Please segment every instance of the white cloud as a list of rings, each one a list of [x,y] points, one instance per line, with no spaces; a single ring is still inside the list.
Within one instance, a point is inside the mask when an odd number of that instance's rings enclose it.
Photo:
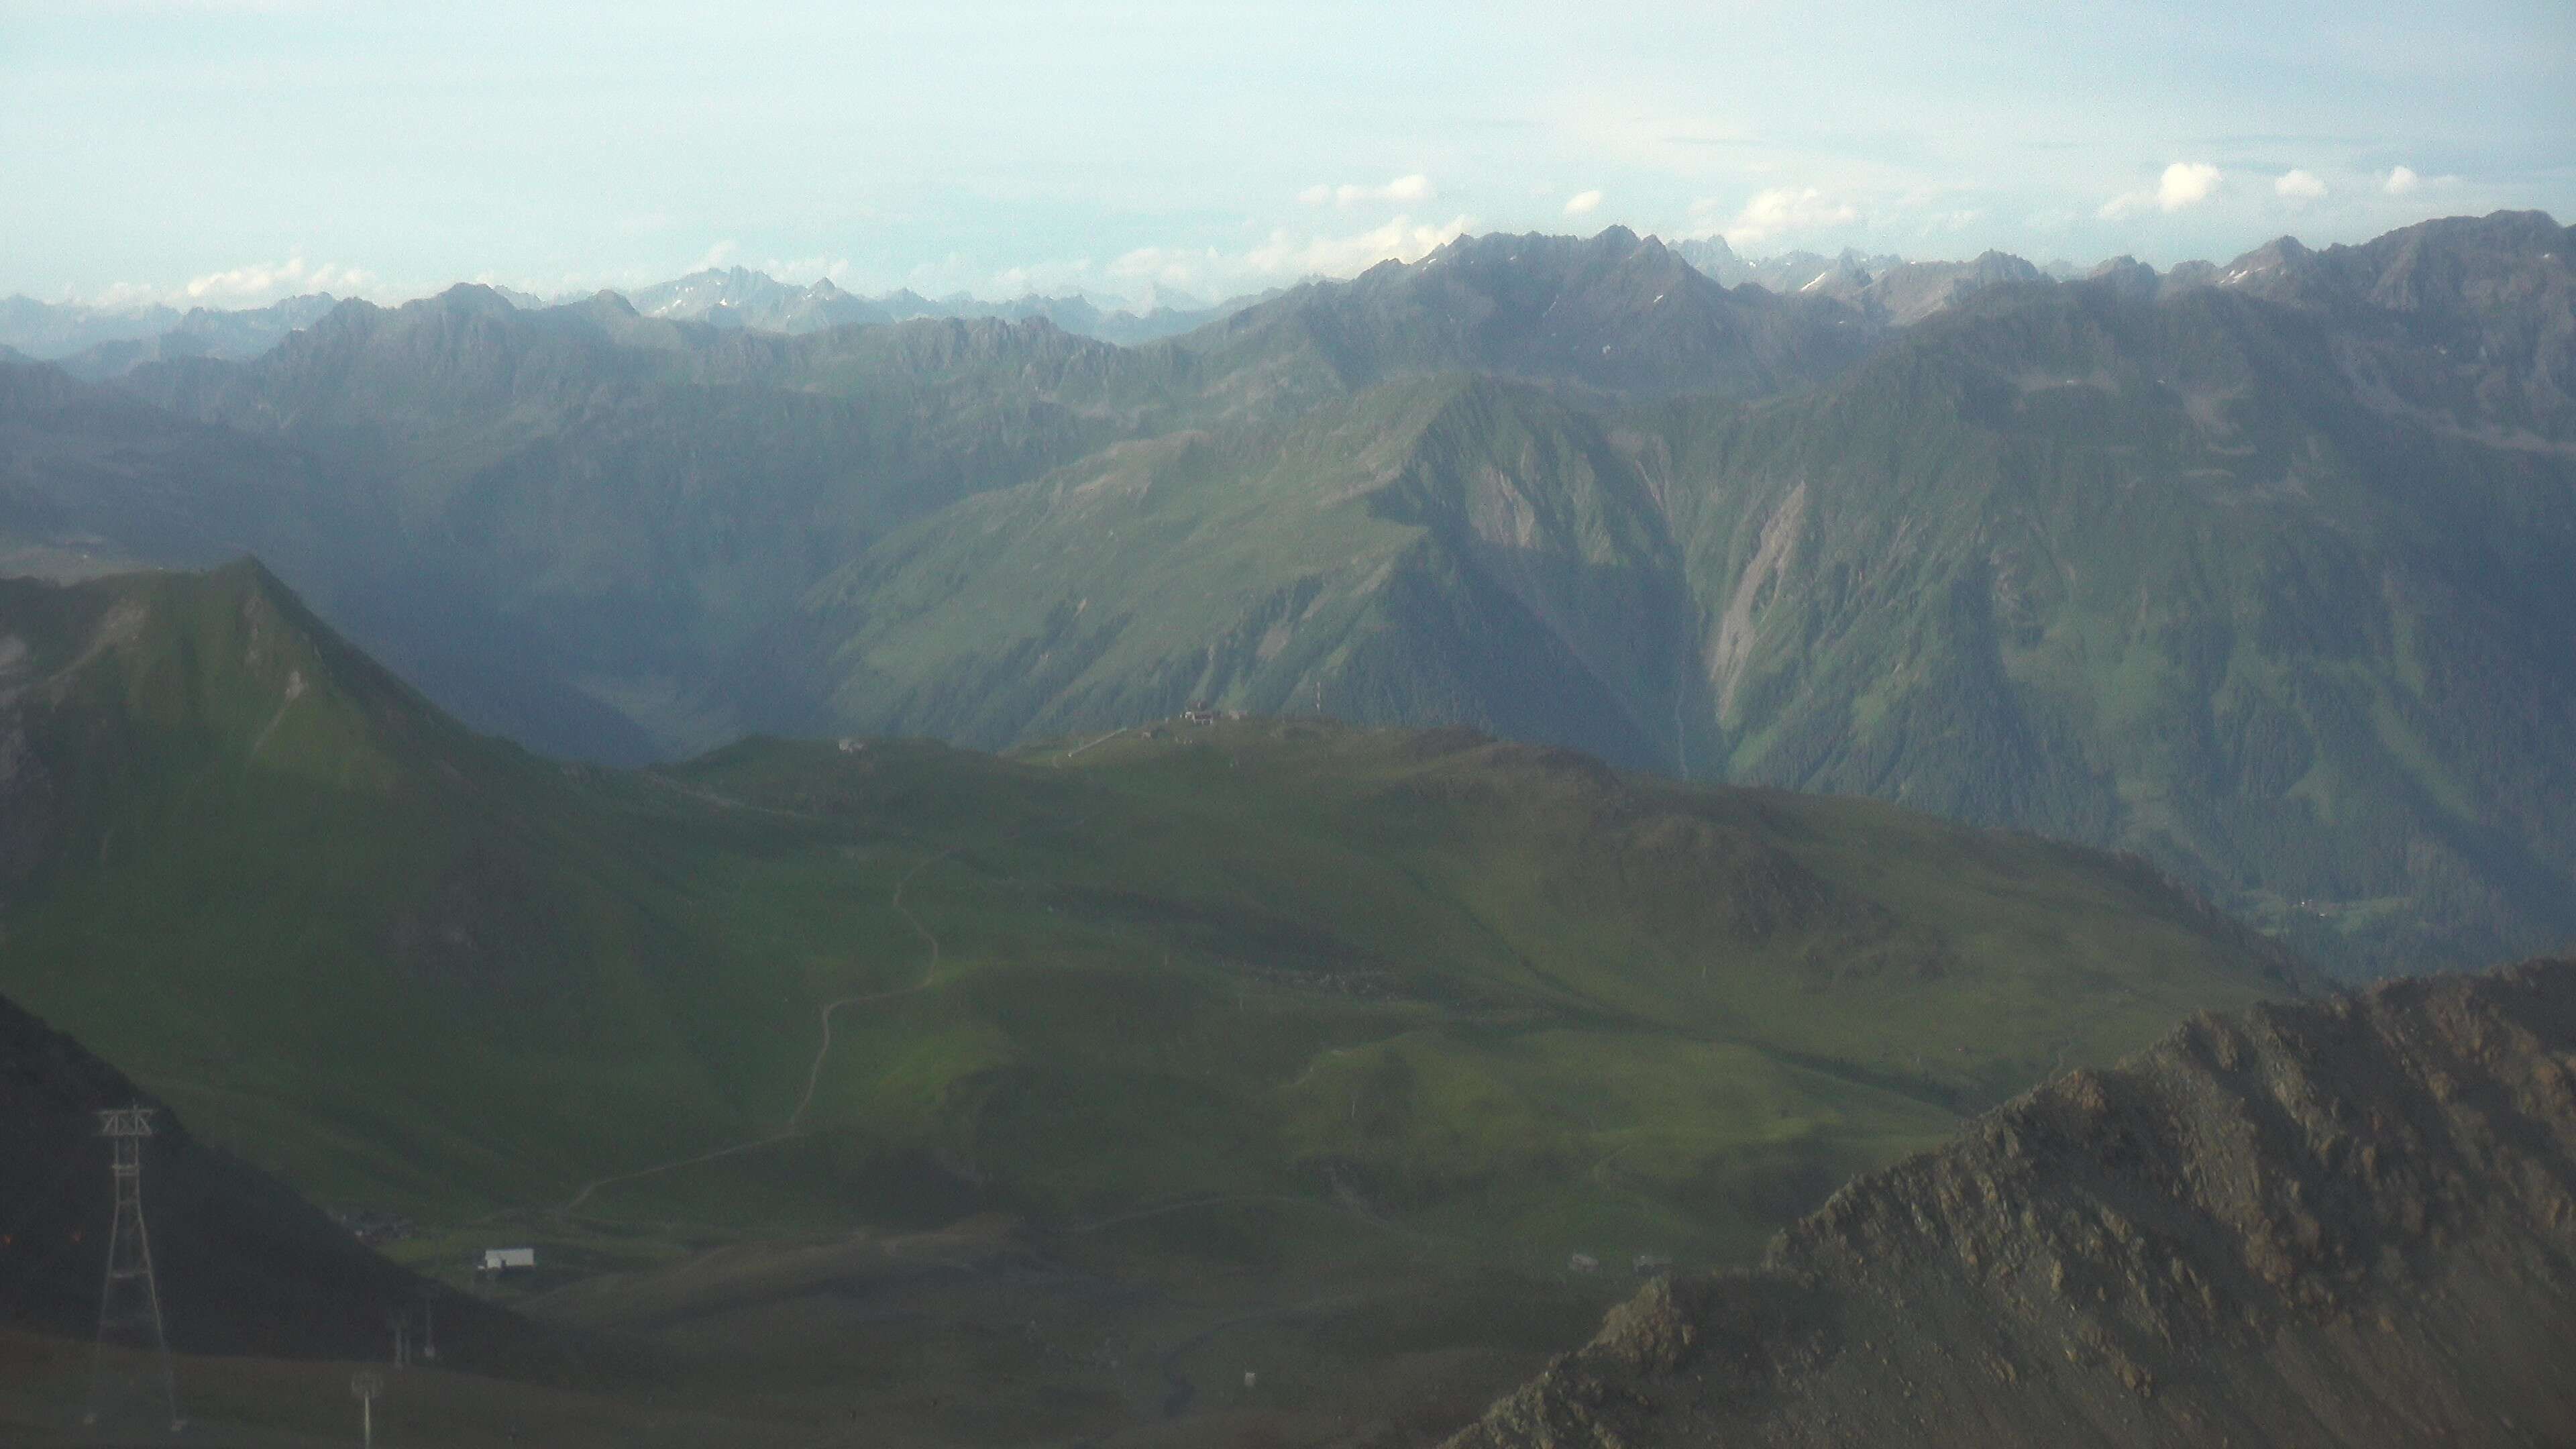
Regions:
[[[1346,208],[1369,203],[1412,203],[1430,199],[1436,192],[1427,174],[1414,173],[1397,177],[1378,185],[1343,184],[1338,186],[1313,185],[1299,193],[1299,201],[1311,206],[1334,204]]]
[[[2385,193],[2394,196],[2405,195],[2418,189],[2423,183],[2423,178],[2408,166],[2398,165],[2393,168],[2384,180],[2382,188]]]
[[[378,286],[380,279],[366,270],[333,264],[311,265],[298,255],[281,262],[249,264],[202,275],[188,281],[170,299],[171,303],[224,308],[255,307],[291,295],[325,292],[343,296],[362,294]]]
[[[1163,288],[1187,290],[1229,269],[1221,255],[1214,248],[1198,249],[1147,247],[1129,251],[1110,262],[1104,271],[1111,280],[1125,284],[1141,284],[1148,289]]]
[[[1418,223],[1406,215],[1398,215],[1382,225],[1349,235],[1298,238],[1276,231],[1268,243],[1246,252],[1239,261],[1244,268],[1271,279],[1304,277],[1309,275],[1350,276],[1388,259],[1411,262],[1467,232],[1473,223],[1463,213],[1442,224]]]
[[[738,244],[732,238],[714,242],[699,260],[685,270],[692,272],[724,268],[731,265],[739,252]]]
[[[2206,201],[2221,185],[2224,175],[2217,166],[2206,163],[2174,163],[2167,168],[2160,180],[2156,199],[2159,207],[2169,213]]]
[[[1564,214],[1571,216],[1585,215],[1597,210],[1604,200],[1604,193],[1596,188],[1572,195],[1564,204]]]
[[[1050,261],[1010,267],[994,274],[979,294],[1009,299],[1031,294],[1058,296],[1071,292],[1082,292],[1096,281],[1092,260],[1085,257]]]
[[[1849,202],[1830,199],[1814,187],[1798,188],[1781,187],[1763,190],[1755,195],[1721,231],[1730,246],[1756,245],[1782,236],[1852,223],[1861,219],[1859,210]],[[1712,202],[1695,203],[1694,211],[1704,214],[1714,209]]]
[[[2167,165],[2155,190],[2124,193],[2105,203],[2096,214],[2103,219],[2118,219],[2151,206],[2168,213],[2179,211],[2206,201],[2219,190],[2224,176],[2219,168],[2209,163],[2175,162]]]
[[[1239,252],[1207,248],[1144,247],[1122,254],[1100,269],[1099,277],[1132,298],[1142,289],[1141,306],[1151,306],[1160,291],[1181,292],[1195,298],[1217,298],[1314,276],[1348,277],[1386,260],[1414,261],[1472,229],[1473,219],[1462,214],[1443,222],[1418,221],[1408,214],[1400,214],[1379,225],[1346,234],[1315,234],[1274,230],[1267,241]]]
[[[84,299],[72,291],[65,291],[61,299],[68,303],[82,303],[105,310],[116,311],[144,308],[165,303],[171,296],[165,289],[137,283],[119,281],[109,285]]]
[[[846,258],[821,255],[799,258],[769,258],[757,268],[778,281],[796,285],[808,285],[821,280],[830,280],[837,286],[846,286],[855,274],[855,269]]]
[[[2281,198],[2295,201],[2316,200],[2328,194],[2328,188],[2320,178],[2303,169],[2294,169],[2278,177],[2274,183],[2275,194]]]
[[[604,289],[625,292],[670,279],[674,275],[667,267],[634,265],[594,270],[568,270],[551,274],[483,270],[470,279],[480,285],[505,286],[543,298],[568,299],[586,297]],[[407,288],[376,291],[370,299],[383,302],[427,294],[427,289]]]

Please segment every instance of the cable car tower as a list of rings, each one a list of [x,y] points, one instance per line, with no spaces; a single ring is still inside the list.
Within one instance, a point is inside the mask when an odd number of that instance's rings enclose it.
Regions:
[[[141,1143],[154,1134],[153,1109],[137,1106],[99,1111],[102,1133],[113,1146],[114,1215],[103,1286],[87,1423],[138,1415],[156,1407],[164,1412],[172,1433],[184,1426],[176,1400],[175,1381],[141,1201]],[[121,1351],[111,1367],[111,1349]]]

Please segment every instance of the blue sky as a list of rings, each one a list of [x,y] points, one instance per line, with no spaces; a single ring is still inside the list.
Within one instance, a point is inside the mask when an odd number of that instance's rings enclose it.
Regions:
[[[641,284],[719,260],[858,289],[1232,293],[1420,252],[1461,230],[1722,234],[1748,256],[1806,247],[1954,257],[1997,246],[2038,259],[2229,257],[2284,231],[2314,242],[2353,241],[2432,215],[2533,206],[2576,221],[2576,2],[2456,0],[2448,5],[2231,3],[1672,4],[1016,3],[748,4],[346,3],[342,0],[0,0],[0,293],[238,305],[315,288],[393,298],[473,277],[553,292]]]

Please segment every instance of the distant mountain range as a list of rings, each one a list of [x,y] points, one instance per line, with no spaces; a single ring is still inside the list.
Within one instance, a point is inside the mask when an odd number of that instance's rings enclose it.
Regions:
[[[635,291],[628,300],[643,315],[795,335],[839,326],[895,323],[925,318],[1045,319],[1066,331],[1123,345],[1175,336],[1238,311],[1273,292],[1214,304],[1183,296],[1162,298],[1140,311],[1122,305],[1108,311],[1080,294],[1051,297],[1032,293],[1010,301],[988,302],[962,292],[932,300],[905,288],[869,299],[854,295],[824,278],[802,288],[741,267],[707,270]]]
[[[735,267],[707,270],[633,291],[629,300],[642,315],[757,331],[800,334],[850,325],[882,325],[924,318],[1046,320],[1071,333],[1125,345],[1178,335],[1276,294],[1276,290],[1216,303],[1165,293],[1141,309],[1119,302],[1106,307],[1081,294],[987,301],[962,292],[934,299],[903,289],[872,298],[859,297],[824,279],[802,286],[777,281],[763,273]],[[22,296],[0,300],[0,359],[52,361],[77,378],[94,381],[119,377],[144,363],[184,357],[253,358],[317,321],[338,303],[329,294],[310,294],[251,309],[192,308],[184,312],[162,305],[122,308],[42,302]],[[538,310],[578,298],[549,299],[496,285],[487,289],[519,308]]]
[[[1721,236],[1676,241],[1672,246],[1688,263],[1722,285],[1730,287],[1751,283],[1779,293],[1804,291],[1822,278],[1857,276],[1865,280],[1870,275],[1905,263],[1905,259],[1892,254],[1864,254],[1852,249],[1833,256],[1799,249],[1755,260],[1742,259]]]
[[[119,376],[146,362],[187,357],[246,359],[264,353],[292,332],[311,325],[338,304],[328,293],[292,297],[261,308],[230,310],[196,307],[183,313],[165,306],[113,309],[38,302],[21,296],[0,299],[0,351],[55,362],[76,377],[95,381]]]
[[[27,365],[0,369],[0,540],[45,556],[203,563],[254,550],[353,635],[473,722],[567,753],[632,761],[705,747],[747,730],[925,733],[988,747],[1163,718],[1188,704],[1474,726],[1680,775],[1881,796],[1968,820],[2137,850],[2316,953],[2355,964],[2488,961],[2576,934],[2576,779],[2563,722],[2576,715],[2576,574],[2576,300],[2568,230],[2536,213],[2497,213],[2314,252],[2287,238],[2225,265],[2155,271],[2121,259],[2067,283],[2009,257],[1931,266],[1845,258],[1788,292],[1723,283],[1651,237],[1474,237],[1345,282],[1305,284],[1177,336],[1119,348],[1036,317],[823,324],[848,295],[719,272],[651,301],[724,319],[657,317],[615,295],[533,310],[473,286],[393,309],[346,302],[258,359],[167,358],[102,387]]]
[[[2367,994],[2194,1019],[2152,1050],[2107,1071],[2076,1072],[1985,1116],[1940,1150],[1856,1180],[1777,1240],[1759,1271],[1665,1279],[1611,1315],[1599,1337],[1496,1406],[1449,1449],[1675,1449],[1687,1445],[2156,1446],[2542,1445],[2576,1442],[2576,1381],[2551,1369],[2576,1330],[2576,1102],[2565,1065],[2576,1050],[2576,960],[2537,961],[2476,978],[2394,983]]]
[[[1278,288],[1214,303],[1182,293],[1152,291],[1143,305],[1071,294],[990,301],[962,292],[931,299],[905,288],[872,297],[850,293],[827,278],[803,285],[779,281],[756,269],[710,268],[623,294],[641,315],[794,335],[847,325],[880,325],[926,318],[1046,320],[1071,333],[1127,346],[1177,336],[1280,294]],[[177,308],[156,304],[128,307],[43,302],[20,295],[0,300],[0,357],[54,361],[85,381],[117,377],[146,362],[192,355],[244,360],[266,351],[289,333],[310,325],[337,303],[329,294],[311,294],[249,309]],[[1892,307],[1899,320],[1918,320],[1958,288],[1940,285],[1957,278],[2037,275],[2039,270],[1998,252],[1968,262],[1911,263],[1892,255],[1786,253],[1753,263],[1740,260],[1721,238],[1676,242],[1673,252],[1724,287],[1750,282],[1781,293],[1823,286],[1849,301],[1891,272],[1903,271],[1908,280],[1880,288],[1880,295],[1902,294]],[[495,284],[490,290],[522,309],[539,309],[580,299],[538,295]],[[2062,275],[2081,274],[2060,262]]]

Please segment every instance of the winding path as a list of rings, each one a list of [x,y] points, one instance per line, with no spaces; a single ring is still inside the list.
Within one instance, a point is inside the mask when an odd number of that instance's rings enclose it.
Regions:
[[[1069,760],[1099,745],[1130,732],[1131,727],[1123,727],[1102,735],[1068,751],[1062,758]]]
[[[842,1007],[906,996],[924,990],[935,981],[942,959],[943,947],[938,937],[903,903],[903,892],[921,872],[956,852],[954,846],[922,860],[896,884],[890,898],[890,905],[925,942],[930,949],[921,980],[909,987],[844,997],[825,1004],[821,1009],[821,1041],[809,1067],[808,1080],[804,1092],[780,1136],[793,1135],[812,1102],[822,1070],[832,1046],[832,1016]]]
[[[800,1125],[813,1100],[833,1044],[832,1017],[840,1008],[914,995],[934,984],[944,954],[941,941],[903,902],[904,891],[924,870],[956,853],[955,846],[920,860],[894,887],[889,904],[930,948],[921,980],[909,987],[842,997],[820,1007],[821,1040],[810,1063],[805,1089],[783,1129],[701,1153],[590,1181],[555,1211],[566,1214],[577,1210],[601,1189],[738,1155],[803,1135]]]

